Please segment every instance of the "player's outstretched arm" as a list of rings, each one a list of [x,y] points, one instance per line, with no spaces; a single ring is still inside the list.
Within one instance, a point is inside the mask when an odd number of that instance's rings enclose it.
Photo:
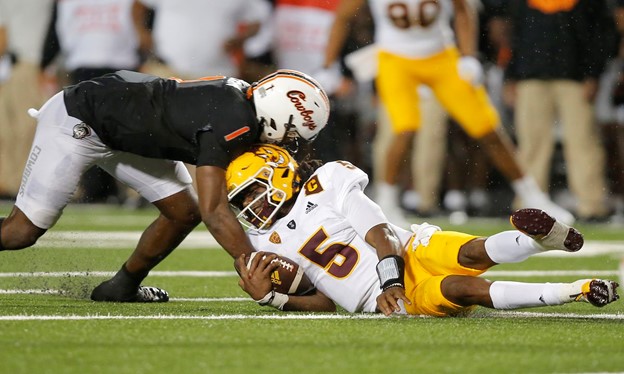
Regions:
[[[298,311],[321,312],[336,312],[336,304],[329,298],[318,290],[314,289],[311,293],[304,296],[289,296],[289,302],[284,307],[284,311]]]
[[[249,254],[254,250],[248,238],[245,234],[239,222],[230,208],[227,197],[225,170],[215,166],[199,166],[196,170],[196,176],[198,188],[199,203],[202,220],[208,229],[220,245],[235,259],[242,254]]]
[[[272,272],[279,268],[279,263],[272,261],[276,258],[276,254],[268,254],[265,256],[254,256],[249,265],[246,264],[246,256],[242,255],[237,258],[235,262],[235,267],[240,275],[239,286],[253,299],[261,305],[269,305],[285,311],[333,312],[337,309],[333,301],[316,289],[302,296],[290,295],[285,295],[272,292],[273,287],[270,276]],[[272,299],[264,301],[270,294]],[[276,298],[282,300],[276,303]]]
[[[387,316],[395,312],[400,312],[399,300],[403,300],[405,304],[412,304],[405,294],[404,278],[403,280],[404,262],[402,255],[403,251],[398,237],[394,231],[388,224],[384,223],[373,227],[367,232],[365,240],[376,249],[380,261],[377,266],[377,271],[381,284],[382,292],[377,298],[377,309]]]

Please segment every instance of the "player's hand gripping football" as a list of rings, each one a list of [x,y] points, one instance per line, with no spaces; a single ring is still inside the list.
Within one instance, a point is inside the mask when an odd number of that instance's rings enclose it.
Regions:
[[[242,255],[235,260],[235,267],[240,276],[239,286],[255,300],[260,300],[271,291],[273,287],[270,275],[274,271],[280,266],[278,262],[272,262],[277,256],[274,254],[264,253],[260,252],[247,265],[247,260],[248,256]]]
[[[410,300],[409,300],[405,294],[405,290],[401,287],[390,287],[383,291],[377,298],[377,309],[387,316],[391,315],[393,313],[397,313],[401,312],[401,308],[399,304],[399,300],[403,300],[404,304],[411,304]]]

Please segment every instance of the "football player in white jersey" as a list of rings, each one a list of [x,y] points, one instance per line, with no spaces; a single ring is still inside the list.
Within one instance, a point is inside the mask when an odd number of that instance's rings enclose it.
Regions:
[[[510,219],[516,230],[502,232],[486,238],[457,232],[446,232],[430,224],[414,225],[407,231],[389,223],[381,209],[363,193],[369,179],[363,171],[345,161],[329,162],[324,165],[311,161],[298,165],[283,148],[272,145],[260,145],[235,159],[228,167],[226,174],[229,202],[238,212],[238,217],[248,229],[247,234],[254,247],[292,259],[300,266],[316,288],[311,294],[297,296],[277,293],[272,287],[270,274],[279,264],[270,262],[276,255],[254,256],[248,265],[244,254],[235,261],[241,277],[239,284],[258,303],[289,311],[334,311],[337,305],[349,312],[371,312],[419,314],[437,316],[465,315],[477,305],[499,309],[560,305],[574,301],[586,301],[596,306],[604,306],[618,299],[616,282],[597,279],[584,279],[569,283],[525,283],[501,281],[491,282],[479,276],[495,264],[519,262],[534,254],[549,250],[579,251],[583,244],[583,237],[579,232],[538,209],[523,209],[515,212]]]
[[[376,183],[376,199],[386,210],[391,221],[402,226],[408,226],[398,204],[398,181],[401,168],[406,161],[414,136],[421,126],[421,117],[417,87],[422,84],[430,87],[439,102],[470,136],[480,142],[493,164],[509,182],[524,206],[543,209],[569,225],[575,220],[573,215],[550,200],[549,196],[542,191],[532,177],[526,175],[516,158],[513,144],[500,126],[499,116],[489,99],[482,83],[482,67],[475,57],[477,50],[477,32],[476,17],[468,0],[368,0],[375,25],[376,64],[377,68],[376,85],[381,102],[388,112],[392,127],[393,137],[384,154],[375,156],[385,159],[383,180]],[[341,0],[327,47],[324,66],[328,68],[337,60],[353,17],[366,0]],[[452,18],[455,34],[451,27]]]

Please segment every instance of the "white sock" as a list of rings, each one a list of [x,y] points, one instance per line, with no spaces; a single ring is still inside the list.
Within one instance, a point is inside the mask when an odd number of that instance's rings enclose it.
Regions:
[[[525,203],[523,204],[528,204],[534,200],[543,198],[545,194],[540,188],[537,184],[533,177],[527,175],[523,177],[515,180],[511,182],[511,186],[515,193]]]
[[[397,185],[393,185],[383,182],[379,182],[375,184],[376,192],[376,197],[375,201],[382,207],[394,206],[398,206],[399,192],[399,188]]]
[[[495,234],[487,238],[484,244],[486,252],[491,260],[499,264],[504,263],[515,263],[524,261],[530,256],[534,254],[539,253],[543,250],[533,239],[518,231],[514,230],[510,230]]]
[[[497,281],[492,283],[489,291],[492,302],[495,309],[513,309],[544,306],[561,305],[574,300],[571,296],[578,287],[573,284],[553,283],[527,283],[504,281]]]

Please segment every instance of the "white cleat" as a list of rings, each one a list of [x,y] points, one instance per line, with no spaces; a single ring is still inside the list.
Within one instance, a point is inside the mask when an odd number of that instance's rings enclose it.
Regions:
[[[580,280],[573,283],[575,285],[580,286],[580,292],[569,296],[578,302],[587,302],[597,307],[602,307],[619,299],[617,292],[618,283],[610,280],[592,279],[585,280]]]

